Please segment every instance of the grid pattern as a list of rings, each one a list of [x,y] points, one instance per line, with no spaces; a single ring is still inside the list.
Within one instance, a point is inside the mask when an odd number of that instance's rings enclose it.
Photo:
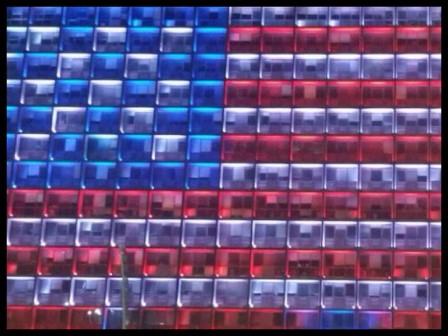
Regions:
[[[130,328],[306,328],[313,329],[440,328],[441,284],[441,191],[441,7],[9,7],[7,18],[7,182],[8,186],[7,263],[8,328],[120,328],[122,319],[119,245],[126,245]]]

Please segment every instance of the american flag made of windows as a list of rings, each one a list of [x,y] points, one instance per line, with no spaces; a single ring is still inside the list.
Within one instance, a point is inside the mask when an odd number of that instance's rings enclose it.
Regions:
[[[142,329],[393,329],[433,329],[441,327],[441,7],[9,7],[7,11],[7,326],[11,329],[120,329],[125,315],[127,328]],[[121,249],[126,257],[123,277]],[[125,305],[121,297],[124,285],[127,293]]]

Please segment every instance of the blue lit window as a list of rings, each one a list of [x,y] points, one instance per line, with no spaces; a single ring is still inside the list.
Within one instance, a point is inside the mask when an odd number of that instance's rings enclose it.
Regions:
[[[190,79],[191,75],[191,56],[187,54],[160,54],[159,74],[159,78],[164,79]]]
[[[218,188],[219,184],[219,164],[205,163],[192,163],[188,165],[188,171],[187,184],[189,188],[194,189],[214,189]]]
[[[222,81],[192,81],[192,104],[196,106],[221,106],[223,102],[223,97],[224,85]]]
[[[59,80],[57,82],[55,100],[55,104],[60,105],[66,105],[71,106],[78,105],[85,105],[87,101],[88,91],[88,81],[84,80]]]
[[[154,189],[164,189],[177,188],[179,189],[184,187],[184,176],[185,172],[183,163],[153,163],[152,185]]]
[[[161,8],[159,7],[131,7],[131,14],[130,18],[129,25],[134,26],[160,26]]]
[[[173,28],[163,28],[161,35],[161,51],[166,52],[183,52],[188,53],[192,51],[192,28],[186,28],[182,27],[182,28],[175,27]]]
[[[51,162],[49,166],[49,170],[48,175],[49,175],[48,182],[49,186],[56,188],[79,188],[81,180],[81,164],[74,162]]]
[[[21,26],[26,25],[28,21],[29,11],[29,7],[8,7],[7,10],[7,25],[10,26]]]
[[[9,278],[8,276],[7,283],[7,305],[33,305],[34,290],[34,286],[35,280],[33,277],[26,278],[20,277],[22,278]]]
[[[395,7],[363,7],[363,22],[365,26],[380,26],[393,25],[395,17]]]
[[[179,135],[156,135],[154,138],[153,160],[170,161],[180,161],[184,160],[185,156],[185,151],[186,143],[185,136]]]
[[[137,108],[123,108],[121,118],[121,131],[125,133],[152,133],[154,111],[153,108],[147,108],[139,107]]]
[[[21,81],[19,80],[9,80],[8,78],[7,83],[7,104],[19,104],[20,100],[21,90]]]
[[[262,55],[261,60],[261,78],[266,79],[291,79],[292,75],[293,65],[293,55],[281,54],[283,55]]]
[[[98,53],[94,55],[92,61],[92,77],[99,79],[108,79],[121,78],[123,74],[124,66],[124,58],[123,54],[113,54],[109,53],[105,54]]]
[[[49,132],[51,125],[52,111],[50,107],[28,106],[30,107],[22,107],[20,111],[19,129],[23,132]]]
[[[13,245],[29,245],[31,246],[40,244],[41,221],[40,219],[8,219],[8,242]]]
[[[146,106],[154,104],[155,96],[155,81],[134,80],[130,80],[124,82],[123,101],[123,105],[134,106]]]
[[[201,26],[227,26],[228,22],[228,7],[197,7],[196,12],[196,25]]]
[[[226,77],[230,79],[257,79],[259,76],[259,56],[250,54],[229,54],[227,58],[227,68]]]
[[[7,106],[7,131],[10,132],[15,132],[17,131],[18,119],[18,107],[14,106]]]
[[[31,7],[30,24],[38,26],[60,26],[62,7]]]
[[[163,14],[163,24],[166,26],[193,26],[194,7],[164,7]]]
[[[197,28],[195,31],[195,52],[207,52],[211,53],[216,52],[225,52],[226,42],[226,28]]]
[[[77,244],[84,246],[101,246],[108,245],[110,240],[111,221],[106,219],[79,219],[78,222],[78,231],[76,239]]]
[[[20,188],[23,187],[37,187],[41,188],[45,187],[47,168],[46,162],[16,162],[14,168],[15,170],[14,175],[15,185]]]
[[[155,130],[159,133],[185,133],[187,128],[188,116],[188,108],[172,108],[157,108],[156,113]]]
[[[15,140],[16,137],[15,134],[7,134],[7,159],[10,160],[14,158],[14,154]]]
[[[7,78],[12,78],[10,79],[17,78],[21,78],[22,74],[22,67],[24,56],[23,54],[16,54],[8,53],[7,56]]]
[[[189,128],[190,132],[197,133],[204,133],[208,134],[215,133],[220,133],[221,129],[222,117],[222,109],[218,108],[202,108],[191,108],[190,123]]]
[[[150,188],[150,180],[151,172],[149,163],[133,163],[120,163],[119,167],[118,182],[119,187],[124,189],[129,188]]]
[[[213,54],[197,54],[193,63],[193,78],[198,79],[223,79],[225,72],[225,63],[226,65],[225,55]]]
[[[214,136],[194,135],[189,137],[189,147],[188,156],[189,160],[196,161],[218,161],[220,152],[220,136]]]
[[[129,28],[128,42],[127,49],[130,52],[159,52],[159,36],[160,30],[157,28],[137,27],[139,28]]]
[[[115,181],[117,173],[116,171],[116,167],[114,163],[97,163],[89,162],[84,164],[83,186],[87,188],[115,188]]]
[[[61,47],[62,51],[67,52],[89,52],[92,50],[93,36],[93,28],[87,27],[64,27],[62,31],[61,43]]]
[[[58,77],[63,78],[88,78],[90,74],[90,54],[60,54],[59,58]]]
[[[86,158],[89,160],[116,160],[117,153],[118,137],[117,135],[90,135],[87,137]]]
[[[326,26],[328,23],[328,7],[306,7],[296,7],[296,24],[299,26]]]
[[[74,244],[75,233],[76,229],[76,223],[75,219],[48,219],[44,220],[43,227],[43,240],[46,245],[52,246],[68,245],[70,246]]]
[[[52,130],[55,132],[82,132],[84,129],[85,112],[86,108],[72,107],[57,107],[53,109],[53,119]]]
[[[53,102],[54,87],[55,81],[53,80],[27,80],[23,82],[22,96],[22,100],[25,104],[34,105],[51,105]]]
[[[263,26],[294,26],[295,11],[295,7],[263,7]]]
[[[102,105],[109,106],[120,105],[121,99],[122,81],[106,81],[96,80],[90,82],[90,90],[89,103],[92,105]]]
[[[57,160],[78,160],[78,161],[83,159],[84,145],[84,137],[81,135],[71,135],[57,134],[52,137],[51,151],[50,158]]]
[[[261,7],[230,7],[230,25],[241,26],[259,26],[261,23]]]
[[[75,278],[73,285],[73,302],[77,305],[83,306],[84,305],[99,305],[103,303],[104,299],[104,295],[106,286],[106,282],[104,278]]]
[[[120,112],[118,108],[98,107],[93,107],[88,109],[88,113],[87,128],[89,132],[96,133],[116,133],[118,128],[119,120],[119,114]]]
[[[65,7],[64,24],[70,26],[85,26],[94,25],[95,19],[95,7],[76,7],[68,6],[70,7]]]
[[[94,51],[101,52],[120,52],[124,51],[126,40],[126,28],[116,27],[104,27],[100,28],[96,28],[95,33]]]
[[[48,278],[44,277],[42,278],[38,278],[36,287],[37,297],[39,304],[46,305],[67,305],[69,301],[71,278]]]
[[[151,156],[152,139],[150,135],[123,135],[120,139],[120,149],[119,158],[124,161],[149,161]]]
[[[122,26],[127,25],[127,19],[128,7],[98,7],[98,26]]]
[[[299,79],[327,79],[327,60],[325,55],[318,54],[320,55],[295,55],[295,73],[294,78]]]

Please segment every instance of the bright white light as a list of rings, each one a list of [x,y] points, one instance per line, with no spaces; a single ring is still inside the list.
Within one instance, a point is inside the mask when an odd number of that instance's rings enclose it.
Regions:
[[[122,33],[126,32],[126,28],[122,27],[99,27],[95,29],[97,30],[95,31],[99,32],[114,33]]]
[[[163,28],[163,32],[174,33],[182,33],[180,34],[190,33],[192,32],[192,28],[182,27],[171,27],[167,28]]]
[[[360,57],[360,55],[358,54],[334,54],[329,56],[331,60],[332,59],[336,59],[349,60],[359,59]]]
[[[241,60],[248,59],[258,59],[259,56],[256,54],[229,54],[228,57],[228,59],[243,59]]]
[[[311,60],[318,59],[325,59],[327,56],[324,54],[308,54],[304,55],[296,55],[296,58],[301,59],[313,59]]]
[[[41,33],[48,32],[58,32],[59,30],[59,28],[57,27],[30,27],[30,32],[43,32]]]
[[[387,59],[392,59],[394,56],[391,54],[365,54],[364,53],[363,58],[368,59],[380,60]]]

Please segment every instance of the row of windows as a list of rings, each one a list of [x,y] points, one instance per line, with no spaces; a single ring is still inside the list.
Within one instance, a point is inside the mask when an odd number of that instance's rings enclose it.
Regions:
[[[83,79],[91,77],[95,79],[122,79],[123,76],[130,79],[191,79],[223,79],[225,72],[228,79],[285,79],[359,79],[424,79],[428,78],[441,79],[441,54],[435,54],[366,54],[311,54],[307,55],[299,54],[227,54],[197,54],[193,57],[189,54],[161,54],[159,59],[157,54],[143,54],[97,53],[93,54],[81,53],[74,54],[68,53],[7,53],[7,78],[62,78]]]
[[[133,191],[91,190],[67,190],[63,191],[47,190],[44,202],[44,190],[9,189],[8,206],[8,215],[16,217],[100,217],[107,218],[114,217],[153,218],[192,218],[205,219],[209,218],[266,219],[300,219],[355,220],[359,218],[366,220],[441,220],[441,194],[437,192],[382,192],[328,191],[324,192],[248,191],[184,191]]]
[[[373,25],[441,25],[441,7],[195,7],[63,7],[9,7],[7,13],[7,24],[17,26],[29,24],[34,25],[60,25],[62,20],[62,25],[73,26],[87,25],[110,26],[194,26],[225,26],[229,25],[242,26],[272,25],[277,26],[288,26],[292,25],[303,26],[328,25],[332,26]]]
[[[441,109],[409,108],[367,108],[363,109],[349,108],[259,108],[206,108],[202,107],[182,108],[161,107],[157,108],[137,107],[121,108],[91,107],[87,108],[79,107],[7,106],[7,132],[54,133],[81,133],[85,132],[100,133],[172,133],[183,134],[188,132],[201,134],[234,133],[298,133],[302,134],[329,133],[353,133],[376,134],[387,133],[410,134],[422,134],[426,133],[441,134]],[[225,138],[232,138],[229,134]]]
[[[277,250],[249,249],[239,250],[217,249],[156,249],[126,248],[127,264],[127,276],[135,276],[148,275],[161,277],[166,276],[213,277],[235,277],[316,278],[351,279],[355,278],[366,279],[400,279],[417,280],[441,280],[441,251],[428,253],[427,251],[378,251],[366,250],[362,251],[346,250],[288,250]],[[120,275],[121,270],[120,253],[118,248],[84,247],[73,248],[69,247],[9,247],[7,252],[7,275],[54,275],[65,276],[72,275],[89,276]]]
[[[279,248],[283,247],[294,248],[350,248],[357,247],[374,249],[403,248],[426,249],[424,248],[441,249],[441,222],[425,222],[355,221],[316,221],[248,220],[208,220],[152,219],[148,220],[126,219],[63,219],[12,218],[8,220],[7,241],[8,245],[17,246],[74,246],[115,246],[124,244],[128,246],[175,247],[179,245],[190,247],[236,247]],[[175,250],[164,250],[169,254],[176,254]],[[159,250],[150,251],[157,254]]]
[[[52,135],[50,143],[50,135],[42,134],[7,134],[7,158],[18,160],[46,160],[50,152],[50,160],[77,161],[87,160],[98,161],[132,161],[136,162],[161,161],[185,161],[213,162],[221,159],[225,162],[252,163],[257,162],[275,163],[279,162],[306,163],[322,162],[337,163],[353,163],[358,162],[371,163],[441,163],[441,136],[407,135],[362,135],[293,135],[226,135],[222,139],[216,135],[138,135],[86,135],[86,142],[83,135]],[[223,180],[233,180],[239,174],[238,180],[253,179],[253,166],[233,163],[223,163]],[[103,167],[104,172],[115,169],[115,164],[104,162],[91,162],[92,167]],[[18,166],[34,168],[38,170],[46,162],[20,162]],[[172,167],[175,171],[184,167],[183,162],[164,162],[163,167]],[[210,169],[219,171],[219,165],[217,164],[203,165],[204,172]],[[245,176],[240,175],[246,170]]]
[[[9,163],[9,178],[13,179],[13,187],[27,187],[70,188],[82,187],[93,188],[110,188],[125,189],[132,187],[142,189],[151,188],[172,187],[183,187],[182,183],[185,179],[187,189],[244,189],[275,190],[279,189],[304,190],[377,190],[422,191],[426,190],[441,191],[441,165],[411,164],[311,164],[225,164],[221,166],[217,163],[191,163],[186,166],[178,163],[175,167],[171,164],[126,164],[100,163],[52,162],[48,165],[44,162],[18,162],[13,166]],[[174,182],[165,181],[170,175],[163,172],[164,167],[173,174]],[[151,184],[151,170],[153,175]]]
[[[179,279],[179,286],[176,279],[132,278],[128,282],[129,292],[128,306],[141,306],[171,307],[175,305],[182,307],[238,307],[263,308],[314,309],[322,307],[326,309],[350,309],[357,307],[364,310],[374,309],[387,310],[393,308],[397,310],[440,310],[441,302],[440,298],[441,290],[441,282],[410,282],[366,281],[336,281],[326,280],[322,281],[278,280],[258,280],[216,279],[213,284],[213,279]],[[39,277],[36,282],[34,278],[23,278],[8,277],[8,305],[33,304],[34,289],[36,293],[34,300],[34,305],[59,305],[98,306],[106,302],[106,306],[121,307],[121,278],[104,278],[55,278]],[[176,296],[177,286],[179,287],[177,301]],[[395,290],[392,297],[392,286]]]
[[[392,106],[403,107],[441,107],[441,80],[395,81],[346,80],[292,81],[251,80],[205,81],[189,81],[165,80],[161,81],[129,80],[124,81],[116,80],[11,80],[7,82],[7,104],[12,105],[16,104],[37,105],[72,105],[115,106],[119,105],[147,107],[155,104],[161,106],[222,106],[224,97],[224,105],[231,107],[288,107],[292,106],[305,107],[327,106],[332,107],[388,107]]]
[[[403,329],[441,329],[441,312],[403,311],[333,310],[320,310],[267,309],[231,309],[219,308],[215,310],[204,308],[147,308],[141,309],[131,308],[128,313],[130,317],[129,329],[259,329],[316,329],[320,328],[329,329],[368,329],[377,328],[388,329],[392,328]],[[8,307],[7,322],[8,328],[32,329],[101,329],[120,329],[122,321],[122,310],[118,308],[108,308],[104,310],[100,308],[79,308],[39,307],[34,309],[22,307]]]
[[[352,27],[303,27],[295,28],[263,27],[230,27],[227,33],[227,28],[198,28],[174,27],[160,28],[90,27],[7,27],[7,52],[54,52],[59,50],[65,52],[136,52],[140,53],[161,52],[189,53],[193,52],[214,52],[265,53],[319,53],[328,52],[343,53],[354,52],[389,53],[393,52],[406,53],[425,53],[429,51],[436,53],[441,53],[441,27]]]

